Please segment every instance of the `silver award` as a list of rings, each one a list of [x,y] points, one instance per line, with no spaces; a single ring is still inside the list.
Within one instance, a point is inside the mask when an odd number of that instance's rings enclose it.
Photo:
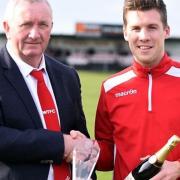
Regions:
[[[73,151],[73,180],[89,180],[91,176],[97,161],[99,156],[100,150],[100,149],[96,141],[85,138],[84,138],[77,144]]]

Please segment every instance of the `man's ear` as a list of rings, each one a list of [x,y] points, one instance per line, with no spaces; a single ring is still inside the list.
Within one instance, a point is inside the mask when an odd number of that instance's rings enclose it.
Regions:
[[[123,27],[123,33],[125,41],[128,41],[127,32],[125,27]]]
[[[7,38],[8,40],[10,38],[9,31],[10,28],[8,22],[7,21],[3,21],[3,28]]]
[[[169,26],[165,27],[165,31],[164,29],[165,35],[165,39],[169,38],[170,34],[170,27]]]

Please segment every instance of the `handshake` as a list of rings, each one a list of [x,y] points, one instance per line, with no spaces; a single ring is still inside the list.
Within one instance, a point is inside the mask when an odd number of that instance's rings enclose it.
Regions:
[[[64,137],[64,144],[65,148],[64,153],[64,158],[67,162],[71,162],[72,160],[73,150],[78,147],[79,149],[80,147],[82,151],[83,150],[87,151],[87,145],[89,149],[93,147],[97,149],[99,149],[98,143],[95,141],[87,138],[85,135],[78,131],[72,130],[70,133],[70,135],[65,134],[63,135]]]
[[[89,180],[92,173],[98,159],[100,150],[98,143],[94,140],[89,139],[83,134],[81,132],[72,130],[70,133],[70,135],[64,135],[64,140],[65,148],[64,159],[68,162],[72,162],[73,172],[73,180]]]

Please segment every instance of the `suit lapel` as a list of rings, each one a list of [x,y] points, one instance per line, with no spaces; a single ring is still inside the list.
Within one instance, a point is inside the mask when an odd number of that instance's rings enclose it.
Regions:
[[[5,57],[4,67],[6,67],[4,73],[6,77],[9,81],[15,90],[18,96],[19,96],[23,103],[26,108],[26,109],[29,114],[29,115],[37,128],[43,127],[42,126],[42,125],[39,114],[30,92],[27,86],[19,69],[15,63],[11,58],[7,52],[7,51],[4,53]]]

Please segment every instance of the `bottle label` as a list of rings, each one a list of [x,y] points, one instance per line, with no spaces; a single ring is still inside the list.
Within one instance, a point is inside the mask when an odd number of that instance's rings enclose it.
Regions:
[[[123,180],[135,180],[133,176],[132,177],[132,173],[128,173],[130,174]]]

